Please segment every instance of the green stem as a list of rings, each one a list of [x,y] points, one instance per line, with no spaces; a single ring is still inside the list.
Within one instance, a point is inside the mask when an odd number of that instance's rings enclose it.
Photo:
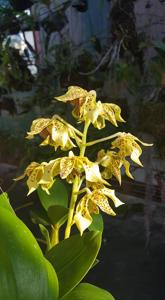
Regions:
[[[76,202],[78,197],[78,193],[80,188],[80,181],[81,181],[79,176],[75,176],[75,178],[73,184],[71,199],[70,204],[68,216],[67,227],[66,225],[65,235],[65,239],[70,237],[71,229],[73,222],[73,218],[75,207]],[[90,121],[86,121],[84,127],[84,128],[81,145],[80,146],[80,152],[79,156],[81,157],[85,157],[84,156],[86,148],[86,144],[87,134],[90,123]]]
[[[84,127],[83,135],[82,139],[82,143],[80,147],[80,156],[83,157],[84,157],[85,152],[86,148],[86,144],[87,146],[86,142],[87,138],[87,134],[90,123],[90,121],[86,121]]]
[[[65,235],[65,239],[68,238],[69,238],[71,230],[72,223],[73,219],[74,210],[76,202],[78,196],[79,180],[79,176],[76,176],[74,180],[72,191],[71,199],[70,204],[68,216],[67,227],[66,225]]]
[[[58,244],[59,242],[59,226],[55,225],[52,226],[51,239],[51,247],[52,247]]]
[[[117,133],[107,137],[92,141],[93,142],[89,142],[84,145],[85,147],[92,146],[98,143],[106,141],[112,139],[121,135],[121,132],[119,132]]]

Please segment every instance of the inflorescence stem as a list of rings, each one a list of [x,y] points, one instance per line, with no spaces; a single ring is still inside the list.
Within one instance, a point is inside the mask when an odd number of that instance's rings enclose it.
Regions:
[[[78,193],[81,185],[80,182],[81,180],[79,176],[77,175],[76,175],[73,183],[71,199],[70,204],[68,216],[67,227],[66,225],[65,235],[65,239],[70,237],[71,228],[73,223],[73,219],[75,207],[76,202],[78,197]],[[83,135],[82,137],[82,141],[80,145],[80,156],[83,157],[84,157],[85,152],[86,148],[86,143],[88,130],[90,123],[90,121],[86,121],[84,127]]]
[[[86,121],[84,127],[84,129],[82,139],[82,144],[80,146],[80,156],[83,157],[84,157],[85,152],[87,143],[86,144],[88,130],[90,123],[90,121]]]
[[[70,235],[72,224],[74,212],[76,202],[78,195],[79,180],[80,180],[79,176],[75,176],[74,183],[73,181],[72,193],[70,203],[69,211],[68,215],[68,219],[66,228],[65,233],[65,239],[70,237]]]

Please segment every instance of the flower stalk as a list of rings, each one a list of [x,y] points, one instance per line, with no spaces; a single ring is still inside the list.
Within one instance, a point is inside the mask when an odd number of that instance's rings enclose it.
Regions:
[[[80,182],[81,180],[79,176],[75,176],[75,178],[73,184],[72,193],[69,210],[67,226],[66,225],[65,235],[65,239],[70,237],[71,229],[73,222],[73,217],[75,209],[76,202],[77,200],[80,187]],[[86,148],[86,144],[88,129],[90,125],[90,121],[86,121],[84,125],[84,129],[82,137],[82,141],[80,147],[80,157],[84,157],[85,152]]]
[[[120,132],[116,133],[107,137],[99,139],[89,142],[84,145],[87,147],[92,146],[98,143],[103,143],[101,142],[107,141],[116,137],[120,136],[120,135],[123,133]]]
[[[73,184],[72,193],[70,203],[68,217],[67,225],[65,231],[65,239],[69,238],[71,231],[72,224],[73,220],[74,210],[75,210],[75,206],[77,199],[78,195],[79,181],[79,176],[75,176],[75,178]]]
[[[82,142],[80,148],[80,157],[84,157],[85,152],[87,143],[86,144],[87,137],[88,129],[90,125],[90,121],[86,121],[84,127],[83,135],[82,138]]]

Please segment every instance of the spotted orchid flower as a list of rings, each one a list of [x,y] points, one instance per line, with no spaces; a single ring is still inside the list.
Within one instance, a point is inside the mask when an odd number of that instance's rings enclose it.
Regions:
[[[93,125],[98,129],[101,129],[105,127],[105,122],[106,120],[110,122],[113,125],[117,127],[118,126],[117,121],[120,122],[125,122],[123,118],[121,116],[121,110],[119,106],[115,104],[109,103],[101,103],[99,100],[97,103],[98,116],[94,122],[93,121]]]
[[[72,112],[73,116],[80,121],[83,121],[87,119],[93,118],[92,112],[95,108],[96,104],[96,92],[94,91],[93,90],[88,92],[88,91],[76,86],[73,86],[69,87],[67,92],[63,95],[55,98],[58,100],[64,102],[69,102],[74,108]]]
[[[109,151],[105,152],[104,150],[100,150],[98,153],[98,161],[100,164],[100,165],[104,167],[104,169],[102,173],[103,178],[107,179],[111,179],[113,175],[121,185],[121,167],[124,166],[125,168],[126,175],[130,178],[133,179],[133,177],[131,173],[130,172],[130,163],[124,158],[119,155],[120,154],[113,151]]]
[[[116,121],[121,122],[125,122],[123,118],[121,116],[121,110],[119,106],[115,104],[109,103],[101,103],[101,101],[96,101],[96,91],[92,90],[88,92],[85,90],[79,87],[74,86],[70,86],[66,94],[55,98],[58,100],[64,102],[70,102],[74,107],[74,109],[72,113],[74,117],[80,121],[85,121],[87,120],[91,122],[96,128],[101,129],[105,127],[105,120],[107,120],[113,124],[114,126],[118,126]]]
[[[34,136],[39,134],[44,140],[40,145],[42,146],[49,145],[54,146],[54,147],[56,151],[59,146],[63,150],[69,150],[75,146],[71,139],[71,138],[76,139],[77,139],[75,131],[71,128],[64,124],[59,120],[55,117],[54,117],[50,119],[48,118],[39,118],[33,121],[32,124],[30,131],[27,134],[27,138],[30,139],[34,138]]]
[[[60,163],[60,176],[62,179],[66,179],[69,183],[72,183],[76,175],[81,175],[84,173],[85,173],[85,177],[87,181],[92,182],[104,183],[108,185],[110,184],[104,180],[101,175],[98,164],[90,161],[89,159],[85,157],[75,156],[71,150],[68,157],[65,157],[61,158]]]
[[[15,182],[16,181],[20,180],[27,176],[28,177],[27,181],[27,185],[29,189],[28,195],[29,195],[38,188],[41,183],[41,188],[46,191],[51,188],[51,187],[54,182],[55,181],[51,180],[46,182],[41,182],[41,180],[44,174],[44,170],[47,163],[44,162],[40,164],[35,162],[32,162],[25,170],[23,174],[24,175],[18,176],[20,177],[15,178]]]
[[[81,235],[83,234],[84,230],[88,228],[91,224],[93,220],[92,218],[92,214],[97,214],[99,213],[99,209],[104,212],[112,216],[115,216],[116,214],[113,210],[109,204],[108,198],[110,198],[114,203],[115,207],[117,207],[123,204],[115,195],[115,191],[105,187],[101,189],[98,189],[92,191],[92,193],[89,189],[89,191],[79,202],[77,206],[74,218],[74,221]]]
[[[119,149],[118,154],[121,159],[125,159],[125,157],[130,157],[132,161],[139,165],[139,166],[143,166],[139,158],[140,157],[142,153],[142,149],[141,148],[137,142],[138,142],[145,146],[152,146],[152,144],[148,144],[143,142],[133,135],[129,133],[121,133],[119,137],[115,139],[112,143],[112,149],[118,148]]]

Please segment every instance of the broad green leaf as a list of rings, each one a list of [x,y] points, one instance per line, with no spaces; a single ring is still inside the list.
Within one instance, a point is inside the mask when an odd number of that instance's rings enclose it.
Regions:
[[[65,186],[62,182],[61,180],[56,180],[54,184],[50,190],[49,189],[50,195],[49,195],[44,191],[40,188],[37,189],[38,195],[41,202],[41,203],[45,209],[46,210],[48,210],[50,206],[58,205],[66,207],[68,206],[68,197],[67,190]]]
[[[47,249],[48,251],[51,247],[51,243],[50,240],[49,232],[45,226],[41,224],[39,224],[39,227],[42,234],[45,239],[47,245]]]
[[[73,291],[61,299],[62,300],[115,300],[113,296],[107,291],[105,290],[90,284],[86,283],[82,283],[76,287]]]
[[[98,231],[103,232],[104,227],[103,218],[101,214],[93,214],[92,216],[93,220],[92,223],[89,228],[90,231]]]
[[[49,219],[50,219],[52,224],[55,225],[53,224],[58,224],[58,226],[62,226],[65,222],[67,219],[68,213],[68,209],[64,207],[57,205],[55,206],[53,206],[49,207],[48,212]]]
[[[0,299],[5,300],[33,300],[31,299],[40,300],[58,300],[58,280],[55,271],[50,263],[45,258],[35,239],[29,230],[18,218],[5,208],[0,208]]]
[[[87,273],[93,264],[96,258],[101,245],[101,232],[88,232],[84,233],[82,237],[79,235],[74,235],[67,239],[61,242],[53,248],[47,253],[47,257],[54,267],[57,273],[58,278],[59,282],[60,292],[60,297],[62,297],[68,293],[76,286],[77,286]]]
[[[13,208],[11,207],[8,195],[6,192],[2,192],[4,193],[0,194],[0,209],[1,207],[7,209],[11,212],[15,214]]]

